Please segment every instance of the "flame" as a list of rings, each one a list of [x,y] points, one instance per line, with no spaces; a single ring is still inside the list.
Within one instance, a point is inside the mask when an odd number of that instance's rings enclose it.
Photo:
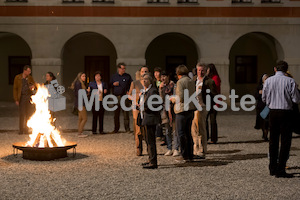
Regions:
[[[32,101],[31,103],[35,104],[36,110],[35,112],[28,121],[27,126],[32,129],[32,133],[33,134],[29,135],[30,139],[26,144],[26,146],[43,148],[44,147],[56,147],[56,146],[60,147],[64,146],[64,142],[61,137],[60,133],[56,128],[56,127],[52,125],[55,119],[52,119],[50,112],[48,108],[48,99],[49,95],[48,90],[44,85],[39,85],[36,94],[31,97]]]

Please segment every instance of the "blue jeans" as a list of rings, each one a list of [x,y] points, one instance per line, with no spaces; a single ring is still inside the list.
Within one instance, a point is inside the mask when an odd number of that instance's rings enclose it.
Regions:
[[[176,123],[176,127],[180,143],[181,151],[181,153],[184,159],[193,159],[193,140],[191,134],[191,128],[192,122],[194,115],[194,111],[186,111],[176,115],[176,120],[175,118]]]
[[[179,140],[178,135],[175,128],[170,127],[169,123],[165,124],[162,125],[164,126],[166,131],[165,132],[166,137],[167,147],[168,150],[172,150],[172,145],[174,150],[179,150]],[[175,126],[175,123],[173,123],[173,126]]]

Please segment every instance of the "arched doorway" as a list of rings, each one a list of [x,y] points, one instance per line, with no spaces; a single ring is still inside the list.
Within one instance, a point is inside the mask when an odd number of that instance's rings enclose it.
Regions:
[[[152,72],[155,67],[159,67],[165,70],[169,73],[175,74],[175,69],[178,65],[183,64],[187,66],[191,71],[193,67],[194,68],[198,60],[198,52],[197,47],[194,41],[189,37],[183,34],[179,33],[166,33],[159,36],[154,39],[148,46],[145,55],[146,63],[150,68]]]
[[[31,64],[32,53],[30,48],[26,41],[22,38],[14,33],[0,32],[0,72],[3,76],[0,80],[0,93],[6,95],[1,95],[0,100],[3,101],[13,101],[13,85],[14,77],[18,74],[23,72],[24,65]]]
[[[230,61],[229,78],[230,84],[230,88],[235,90],[236,94],[240,96],[247,94],[254,94],[258,83],[262,75],[266,73],[270,75],[274,73],[273,69],[277,61],[283,59],[284,57],[282,48],[278,41],[272,36],[268,34],[260,32],[252,32],[244,35],[237,39],[231,48],[229,57]]]
[[[116,71],[116,63],[117,55],[116,50],[114,46],[110,40],[103,36],[97,33],[91,32],[84,32],[76,35],[67,41],[63,48],[62,53],[62,60],[63,64],[62,69],[63,85],[69,87],[79,72],[86,72],[89,82],[94,80],[93,73],[100,70],[103,74],[103,80],[109,83],[110,75]]]

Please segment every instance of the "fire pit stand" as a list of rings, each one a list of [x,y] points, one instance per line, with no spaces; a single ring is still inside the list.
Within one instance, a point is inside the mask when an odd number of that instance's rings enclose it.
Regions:
[[[28,147],[25,145],[26,143],[19,142],[13,144],[13,154],[16,155],[18,154],[18,150],[24,151],[23,152],[23,159],[34,160],[43,161],[47,161],[67,157],[67,150],[72,149],[73,149],[73,157],[77,156],[76,155],[76,149],[77,143],[72,142],[68,142],[62,147],[46,147],[42,148],[36,147]]]

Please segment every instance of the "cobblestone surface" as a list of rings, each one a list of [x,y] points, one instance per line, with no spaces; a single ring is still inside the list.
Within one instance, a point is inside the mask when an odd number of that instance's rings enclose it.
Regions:
[[[279,179],[269,175],[268,168],[268,143],[262,141],[261,132],[254,129],[255,114],[251,113],[237,113],[227,112],[218,114],[219,136],[219,143],[215,145],[209,145],[207,158],[203,160],[196,160],[192,163],[176,164],[174,157],[163,156],[167,147],[158,145],[158,170],[143,170],[140,164],[147,160],[147,155],[140,157],[135,156],[135,142],[132,134],[123,133],[100,135],[90,135],[91,121],[90,113],[86,126],[88,138],[78,138],[75,130],[77,126],[77,118],[68,111],[57,113],[57,125],[62,131],[63,137],[69,141],[78,142],[77,154],[74,159],[70,150],[68,158],[51,161],[35,161],[23,160],[20,151],[17,157],[13,156],[12,144],[16,142],[25,142],[29,136],[17,134],[18,123],[17,110],[12,103],[1,103],[0,110],[0,199],[295,199],[299,199],[300,193],[300,139],[299,135],[294,135],[287,172],[294,173],[296,177],[291,179]],[[105,131],[113,131],[113,113],[105,113]]]

